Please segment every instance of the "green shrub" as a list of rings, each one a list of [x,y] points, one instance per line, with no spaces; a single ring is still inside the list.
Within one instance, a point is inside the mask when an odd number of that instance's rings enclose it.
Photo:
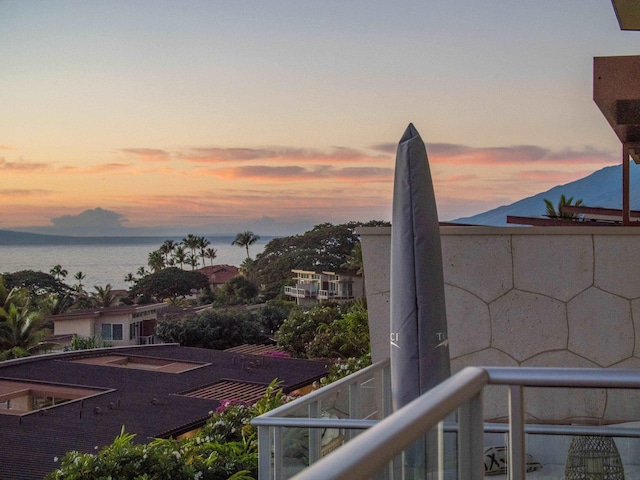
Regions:
[[[284,321],[275,335],[278,346],[291,355],[298,358],[312,358],[308,350],[309,346],[315,339],[318,329],[322,325],[328,325],[335,319],[340,317],[341,309],[340,305],[327,303],[325,304],[317,304],[307,309],[297,307],[291,310],[288,318]]]
[[[60,467],[47,476],[47,480],[102,480],[107,479],[132,480],[245,480],[257,478],[258,458],[257,431],[250,423],[251,419],[283,404],[290,399],[277,386],[275,379],[260,400],[251,406],[233,401],[225,401],[210,417],[203,428],[193,436],[182,440],[168,439],[157,439],[147,444],[134,444],[135,436],[124,431],[109,445],[94,453],[69,452],[60,461]]]
[[[366,354],[358,358],[353,357],[345,359],[331,365],[328,374],[320,380],[321,386],[325,386],[342,378],[352,374],[372,364],[371,356],[370,354]]]
[[[157,336],[164,342],[174,342],[184,346],[222,350],[244,344],[261,344],[264,340],[261,323],[250,312],[225,310],[225,311],[209,310],[181,321],[169,320],[159,322],[156,329]]]
[[[64,348],[65,351],[70,351],[92,349],[102,348],[106,347],[110,347],[113,345],[100,339],[94,336],[89,337],[85,337],[74,335],[72,338],[70,345]]]
[[[328,304],[317,304],[307,309],[296,308],[292,310],[288,318],[283,322],[275,336],[279,346],[285,351],[298,358],[340,358],[359,357],[366,354],[370,351],[370,342],[366,301],[359,299],[347,305]]]

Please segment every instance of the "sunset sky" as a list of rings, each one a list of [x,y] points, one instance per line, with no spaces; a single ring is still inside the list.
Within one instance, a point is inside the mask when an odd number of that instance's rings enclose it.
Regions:
[[[116,223],[129,227],[177,227],[196,232],[225,233],[247,227],[258,231],[270,222],[282,233],[323,222],[339,223],[350,220],[390,219],[396,144],[409,122],[413,122],[427,145],[441,221],[475,214],[580,178],[620,160],[620,144],[592,99],[592,57],[640,54],[640,32],[621,32],[609,0],[539,0],[526,2],[498,0],[347,1],[343,0],[137,1],[60,1],[0,0],[0,229],[83,223],[82,212],[99,208],[115,213]]]

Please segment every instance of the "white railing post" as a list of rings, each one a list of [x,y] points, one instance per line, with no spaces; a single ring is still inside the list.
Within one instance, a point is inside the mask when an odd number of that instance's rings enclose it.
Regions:
[[[321,446],[322,440],[321,438],[322,430],[318,428],[308,428],[309,448],[309,465],[310,465],[318,461],[321,457]],[[321,403],[319,400],[309,404],[308,411],[308,418],[321,418]]]
[[[386,365],[381,371],[382,379],[382,409],[383,411],[382,418],[385,418],[391,414],[393,410],[392,405],[391,375],[390,370],[390,366]]]
[[[349,418],[353,419],[357,419],[361,418],[361,402],[360,387],[360,383],[356,381],[349,385]],[[347,439],[350,440],[358,433],[350,429],[346,434]]]
[[[525,446],[524,417],[524,410],[523,387],[520,385],[509,385],[509,418],[508,467],[510,480],[524,480],[525,476]]]
[[[273,466],[273,479],[276,480],[283,478],[283,453],[284,451],[282,447],[282,427],[273,427],[273,449],[274,453]]]
[[[459,408],[458,457],[458,478],[472,480],[482,480],[484,476],[483,451],[484,447],[484,429],[482,405],[482,393],[480,392]]]
[[[270,433],[271,427],[263,426],[258,426],[258,476],[259,480],[270,480],[271,476],[271,442]]]

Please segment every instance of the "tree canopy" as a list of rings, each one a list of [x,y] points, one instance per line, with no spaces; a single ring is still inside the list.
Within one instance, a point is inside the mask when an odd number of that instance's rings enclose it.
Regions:
[[[32,355],[50,349],[53,345],[45,340],[52,334],[45,325],[44,319],[45,313],[44,309],[38,307],[27,289],[14,287],[8,291],[0,277],[0,360]]]
[[[185,296],[191,293],[192,290],[200,290],[209,287],[208,278],[200,272],[192,271],[186,271],[176,267],[169,267],[141,278],[131,290],[132,295],[148,298],[154,298],[160,301],[167,298],[174,299],[179,296]]]
[[[318,225],[301,235],[278,238],[271,240],[266,246],[263,252],[257,255],[256,259],[250,267],[251,275],[262,288],[266,298],[272,298],[278,295],[291,277],[291,270],[298,269],[320,271],[334,271],[344,269],[352,269],[354,273],[358,270],[358,266],[349,261],[355,246],[360,242],[355,232],[358,226],[375,226],[390,225],[386,221],[371,221],[366,223],[353,222],[337,225],[326,223]]]
[[[1,275],[6,288],[10,290],[13,288],[24,288],[28,289],[31,295],[41,295],[45,293],[51,293],[64,295],[71,290],[69,286],[56,278],[51,274],[39,271],[27,270],[23,270],[12,273],[5,273]]]
[[[174,342],[184,346],[222,350],[247,343],[252,344],[259,344],[264,340],[261,323],[250,312],[225,310],[225,311],[210,310],[183,320],[168,320],[158,323],[156,331],[157,336],[165,342]]]
[[[255,303],[254,301],[259,293],[257,286],[243,275],[236,275],[215,291],[216,304],[227,306]]]
[[[345,359],[351,357],[360,357],[370,352],[370,341],[367,309],[365,299],[359,299],[349,304],[339,304],[329,303],[315,304],[308,308],[297,307],[292,309],[288,317],[281,325],[275,336],[279,347],[294,357],[303,358],[322,358]]]

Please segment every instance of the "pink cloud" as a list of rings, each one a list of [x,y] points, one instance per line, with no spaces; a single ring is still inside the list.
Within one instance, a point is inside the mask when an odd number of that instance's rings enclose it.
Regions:
[[[460,175],[442,176],[438,179],[438,182],[443,183],[460,183],[479,179],[478,175],[470,174],[465,175],[464,174]]]
[[[209,148],[194,148],[180,156],[185,160],[198,163],[220,163],[244,161],[252,161],[287,162],[291,161],[300,162],[340,163],[349,162],[376,162],[389,157],[380,155],[373,156],[354,149],[343,147],[333,147],[326,151],[289,147],[253,148],[224,148],[213,147]]]
[[[118,174],[125,173],[125,169],[130,169],[131,165],[123,163],[118,163],[115,162],[111,163],[106,163],[90,166],[83,168],[68,165],[57,168],[52,174],[61,175],[77,175],[98,174],[113,173]]]
[[[4,170],[14,172],[26,172],[43,169],[49,167],[49,164],[45,163],[29,162],[22,161],[18,162],[7,162],[4,158],[0,158],[0,170]]]
[[[255,165],[250,166],[217,169],[208,171],[209,174],[223,178],[236,179],[250,179],[256,181],[317,181],[321,179],[329,179],[337,181],[363,182],[370,181],[393,181],[393,168],[357,167],[337,168],[326,165],[314,165],[306,168],[297,166],[273,166]]]
[[[569,165],[590,163],[613,164],[620,160],[610,152],[599,151],[590,147],[585,147],[581,150],[566,149],[559,151],[553,151],[539,146],[521,145],[502,147],[471,147],[463,145],[435,143],[427,146],[428,154],[434,163],[453,164],[486,165],[534,163],[547,163],[557,165]]]

